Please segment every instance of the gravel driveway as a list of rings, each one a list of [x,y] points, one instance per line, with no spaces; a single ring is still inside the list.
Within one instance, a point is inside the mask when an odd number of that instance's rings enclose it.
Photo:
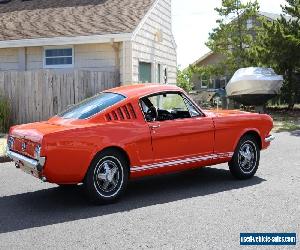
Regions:
[[[292,133],[287,132],[276,134],[276,139],[270,149],[262,152],[260,168],[257,174],[253,179],[245,181],[238,181],[232,178],[225,164],[178,174],[148,178],[130,183],[129,188],[123,199],[119,203],[106,206],[92,206],[87,204],[82,194],[80,186],[77,190],[61,191],[55,185],[45,184],[33,178],[14,168],[12,163],[0,164],[0,249],[81,249],[85,248],[98,249],[135,249],[139,248],[170,249],[240,249],[239,242],[239,232],[296,232],[299,237],[300,229],[300,130]]]

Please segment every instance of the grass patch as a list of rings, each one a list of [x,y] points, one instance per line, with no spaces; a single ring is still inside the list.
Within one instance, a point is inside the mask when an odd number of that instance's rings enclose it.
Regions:
[[[296,130],[300,130],[300,125],[295,123],[296,122],[291,121],[279,122],[275,122],[274,120],[274,131],[277,132],[291,132]]]
[[[285,132],[283,131],[291,132],[296,130],[300,130],[300,110],[289,111],[285,110],[279,110],[275,111],[270,111],[268,112],[272,117],[274,121],[274,127],[273,131],[278,132]]]
[[[11,105],[9,99],[4,96],[0,93],[0,132],[4,132],[3,133],[7,132],[10,126],[11,118]]]

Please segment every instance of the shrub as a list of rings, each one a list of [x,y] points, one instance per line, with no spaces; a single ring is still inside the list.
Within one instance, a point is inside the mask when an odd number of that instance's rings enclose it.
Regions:
[[[9,99],[0,94],[0,132],[5,133],[7,133],[9,129],[11,122],[11,107]]]

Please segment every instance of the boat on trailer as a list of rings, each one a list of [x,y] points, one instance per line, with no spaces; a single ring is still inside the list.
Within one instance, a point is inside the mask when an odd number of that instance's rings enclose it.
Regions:
[[[241,68],[235,73],[226,87],[227,96],[232,99],[242,104],[247,105],[251,105],[258,106],[263,105],[269,100],[278,95],[283,84],[283,76],[276,74],[273,69],[269,68],[251,67],[247,68]]]

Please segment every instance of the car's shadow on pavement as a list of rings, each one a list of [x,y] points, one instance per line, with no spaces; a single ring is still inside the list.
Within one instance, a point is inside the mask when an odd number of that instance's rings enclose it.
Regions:
[[[209,168],[204,168],[181,173],[152,177],[131,181],[127,191],[119,202],[111,205],[101,206],[94,206],[89,204],[85,199],[81,187],[70,190],[62,190],[58,188],[53,188],[26,193],[19,194],[0,198],[0,233],[3,233],[66,222],[89,218],[126,211],[158,204],[162,204],[194,197],[198,197],[226,191],[248,187],[262,183],[264,179],[258,177],[254,177],[250,180],[240,181],[233,179],[228,171],[223,169]]]

